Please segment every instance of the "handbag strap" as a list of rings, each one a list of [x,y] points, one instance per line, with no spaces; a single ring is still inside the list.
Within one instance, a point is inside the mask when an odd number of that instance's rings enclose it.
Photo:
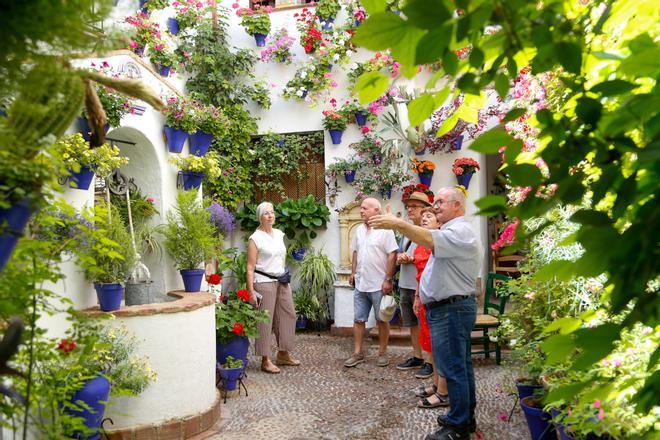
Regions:
[[[259,270],[255,269],[255,273],[257,273],[261,275],[265,276],[271,279],[277,280],[280,277],[263,272]]]

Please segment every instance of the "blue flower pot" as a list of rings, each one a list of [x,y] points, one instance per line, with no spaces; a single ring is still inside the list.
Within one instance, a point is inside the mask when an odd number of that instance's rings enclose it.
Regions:
[[[281,147],[283,147],[285,144],[285,140],[277,140],[277,145]]]
[[[306,329],[308,323],[308,319],[304,314],[300,314],[297,318],[296,323],[296,329],[302,330]]]
[[[195,155],[200,157],[206,155],[207,152],[214,138],[212,134],[199,130],[193,134],[189,136],[189,144],[190,152]]]
[[[79,132],[81,133],[83,137],[86,141],[90,141],[91,137],[91,128],[87,119],[83,117],[78,117],[77,121],[78,121]],[[106,123],[104,127],[105,127],[105,132],[107,133],[109,129],[110,125]]]
[[[220,364],[224,364],[228,356],[231,356],[235,359],[243,359],[244,367],[247,366],[247,354],[249,349],[250,343],[249,339],[246,337],[240,336],[236,336],[229,341],[225,342],[216,341],[216,361]]]
[[[143,57],[144,56],[145,46],[139,46],[131,50],[135,53],[135,54],[141,57]]]
[[[456,150],[461,150],[464,137],[463,135],[460,135],[451,141],[451,144],[452,150],[458,151]]]
[[[167,66],[158,64],[157,66],[159,74],[163,77],[168,77],[170,73],[171,67],[172,66]]]
[[[81,389],[75,392],[70,401],[78,406],[80,409],[67,408],[66,412],[73,416],[82,417],[87,428],[94,431],[94,433],[84,438],[89,439],[100,439],[100,430],[107,401],[108,401],[110,390],[110,383],[106,377],[99,375],[87,381]],[[73,433],[73,438],[82,438],[82,433],[78,431]]]
[[[553,440],[557,438],[554,427],[550,422],[551,417],[550,413],[544,411],[540,408],[535,407],[533,403],[536,398],[531,396],[529,396],[519,401],[525,415],[532,440]]]
[[[415,155],[420,156],[425,154],[426,152],[426,148],[423,149],[418,151],[415,151],[414,153]]]
[[[200,173],[189,171],[181,171],[180,173],[182,180],[182,185],[184,190],[197,189],[199,188],[201,184],[204,177],[204,173]]]
[[[429,187],[431,186],[431,184],[433,177],[433,173],[430,173],[426,174],[418,174],[418,175],[420,182],[421,183]]]
[[[185,292],[199,292],[203,278],[205,273],[205,269],[190,269],[188,270],[180,270],[184,285]]]
[[[82,190],[89,190],[90,185],[94,178],[94,171],[88,167],[81,167],[79,172],[69,171],[71,175],[69,179],[69,187]]]
[[[149,10],[146,6],[145,8],[146,0],[139,0],[139,7],[142,13],[148,14],[149,12]]]
[[[469,187],[470,181],[474,173],[468,173],[470,174],[456,175],[456,176],[458,184],[464,186],[467,190]]]
[[[337,145],[341,144],[343,131],[341,130],[329,130],[329,133],[331,137],[333,145]]]
[[[0,209],[0,231],[4,231],[0,235],[0,271],[3,270],[11,255],[17,243],[19,238],[22,234],[31,214],[31,210],[27,200],[21,200],[6,209]]]
[[[305,255],[306,251],[306,249],[304,248],[300,248],[292,250],[291,254],[294,260],[298,261],[302,261]]]
[[[570,425],[566,426],[562,422],[558,418],[560,411],[555,408],[551,408],[550,413],[552,417],[554,426],[556,430],[559,434],[559,440],[574,440],[574,437],[567,433],[567,428],[570,428]]]
[[[322,29],[325,31],[329,31],[332,29],[335,18],[333,17],[328,17],[330,18],[321,19],[320,17],[321,26],[322,24]]]
[[[352,183],[355,179],[356,172],[354,169],[353,171],[345,172],[344,175],[345,179],[347,183]]]
[[[383,199],[390,199],[392,196],[392,191],[391,189],[389,190],[381,190],[380,192]]]
[[[520,400],[526,397],[534,396],[537,390],[542,390],[542,385],[530,384],[523,383],[519,382],[516,382],[516,387],[518,392],[518,396]]]
[[[164,131],[166,138],[166,142],[168,147],[168,151],[174,153],[181,153],[183,149],[185,142],[188,137],[188,133],[183,130],[173,127],[165,126]]]
[[[302,94],[301,99],[303,99],[308,95],[308,91],[306,89]]]
[[[255,33],[254,36],[257,48],[258,47],[264,47],[266,42],[266,34],[259,33]]]
[[[118,310],[121,306],[121,302],[124,290],[124,288],[121,284],[115,283],[110,284],[94,284],[101,311],[102,310],[108,312]]]
[[[367,112],[361,111],[359,111],[355,113],[355,118],[357,125],[361,127],[366,125],[367,121]]]
[[[228,369],[220,366],[218,369],[220,376],[223,388],[227,391],[232,391],[236,389],[238,380],[242,376],[244,371],[244,367],[234,368]]]
[[[169,32],[173,35],[177,35],[180,31],[179,22],[176,18],[168,18],[167,21],[167,28]]]
[[[355,27],[359,27],[361,24],[363,20],[359,19],[356,19],[354,23],[355,25]]]

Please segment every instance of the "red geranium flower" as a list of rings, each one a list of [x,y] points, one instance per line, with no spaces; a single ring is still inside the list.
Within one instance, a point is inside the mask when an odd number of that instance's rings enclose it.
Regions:
[[[250,296],[248,291],[244,289],[238,290],[237,297],[243,300],[244,301],[248,301]]]
[[[63,352],[63,353],[68,355],[69,354],[75,349],[76,345],[75,341],[74,340],[69,338],[70,339],[62,339],[57,348]]]
[[[208,284],[216,285],[220,283],[221,283],[222,279],[218,274],[211,274],[208,278]]]
[[[232,332],[239,336],[242,336],[244,333],[244,326],[242,323],[238,322],[236,322],[233,327],[232,330]]]

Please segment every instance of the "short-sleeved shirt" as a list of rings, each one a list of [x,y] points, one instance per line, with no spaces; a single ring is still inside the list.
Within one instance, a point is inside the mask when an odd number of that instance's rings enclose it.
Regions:
[[[356,289],[362,292],[374,292],[382,289],[382,285],[387,275],[387,260],[389,254],[398,250],[398,246],[393,231],[389,230],[370,229],[362,223],[356,230],[351,242],[351,253],[357,251],[357,261],[355,277],[355,285]]]
[[[420,280],[420,299],[423,304],[441,300],[458,295],[476,295],[476,280],[478,275],[481,258],[481,245],[476,233],[468,221],[463,215],[447,222],[438,230],[431,231],[433,239],[433,254],[426,266]]]
[[[285,269],[286,247],[284,243],[284,233],[280,230],[274,228],[272,235],[258,229],[248,238],[255,243],[258,252],[256,264],[256,270],[274,275],[280,275],[284,273]],[[254,282],[271,282],[275,280],[255,272],[254,277]]]
[[[416,276],[417,272],[415,264],[400,264],[399,280],[398,284],[400,288],[403,288],[415,290],[417,286]],[[410,241],[407,237],[403,237],[400,251],[413,257],[416,246],[417,247],[416,243]]]

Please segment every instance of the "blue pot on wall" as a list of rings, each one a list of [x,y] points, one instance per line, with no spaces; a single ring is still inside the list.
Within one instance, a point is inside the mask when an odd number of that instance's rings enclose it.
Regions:
[[[168,30],[172,35],[176,35],[178,34],[180,30],[179,21],[175,18],[168,18],[167,21],[167,26]]]
[[[467,190],[469,187],[470,181],[474,173],[467,173],[469,174],[457,175],[456,176],[458,184],[464,186]]]
[[[27,200],[20,200],[8,208],[4,208],[0,209],[0,231],[4,231],[0,235],[0,271],[3,270],[11,255],[30,217],[31,211]]]
[[[337,145],[341,144],[342,138],[343,130],[337,130],[331,129],[330,128],[329,133],[331,137],[333,145]]]
[[[460,135],[451,141],[451,144],[452,150],[458,151],[456,150],[461,150],[464,137],[463,135]]]
[[[321,26],[322,24],[322,29],[325,31],[329,31],[332,29],[334,20],[335,20],[335,17],[330,17],[328,18],[323,18],[325,19],[320,18]]]
[[[366,125],[367,121],[367,112],[363,111],[359,111],[355,113],[355,119],[358,126],[362,126]]]
[[[78,117],[77,121],[78,123],[79,131],[82,135],[83,137],[86,141],[90,141],[91,135],[91,128],[87,119],[83,117]],[[106,122],[105,126],[105,132],[107,133],[110,127]]]
[[[172,66],[167,66],[159,64],[157,64],[157,69],[159,73],[162,77],[168,77]]]
[[[181,153],[183,149],[185,142],[188,138],[188,133],[183,130],[173,127],[165,126],[164,131],[166,138],[166,142],[168,147],[168,151],[174,153]]]
[[[94,171],[88,167],[81,167],[79,172],[70,171],[69,186],[72,188],[83,190],[88,190],[94,178]]]
[[[189,139],[189,143],[190,151],[193,155],[200,156],[204,156],[207,152],[214,138],[213,135],[201,130],[197,130],[194,134],[190,135]]]
[[[344,173],[345,179],[347,183],[352,183],[355,179],[356,172],[357,171],[353,170]]]
[[[94,284],[101,311],[102,310],[108,312],[118,310],[121,306],[121,302],[124,291],[124,287],[118,283],[109,283],[107,284]]]
[[[244,367],[247,366],[247,354],[249,349],[250,343],[249,339],[247,337],[239,336],[235,336],[230,340],[222,343],[220,340],[216,340],[216,361],[220,364],[224,364],[228,356],[232,356],[233,358],[242,360]]]
[[[291,254],[294,260],[298,261],[302,261],[304,257],[306,252],[306,248],[300,248],[292,250]]]
[[[433,174],[432,172],[430,173],[418,174],[419,179],[421,183],[429,187],[431,186],[431,183],[433,178]]]
[[[201,283],[205,273],[205,269],[191,269],[187,270],[180,270],[184,285],[185,292],[199,292],[201,287]]]
[[[416,151],[413,153],[418,156],[424,155],[426,152],[426,148],[422,148],[424,149]]]
[[[99,375],[87,381],[81,389],[75,392],[70,401],[78,406],[80,409],[67,408],[66,412],[74,416],[82,417],[87,428],[95,432],[85,438],[88,440],[95,440],[100,439],[100,430],[107,401],[108,401],[110,390],[110,383],[106,377]],[[73,432],[73,438],[81,438],[82,433],[78,432]]]
[[[260,33],[255,33],[254,36],[257,48],[258,47],[265,47],[266,37],[268,35]]]
[[[525,415],[532,440],[553,440],[557,438],[554,427],[550,422],[551,417],[550,413],[544,411],[540,408],[536,407],[535,403],[536,397],[530,396],[519,401]]]
[[[184,190],[197,189],[201,186],[202,181],[204,177],[204,173],[200,173],[189,171],[180,171],[182,181],[182,185]]]

